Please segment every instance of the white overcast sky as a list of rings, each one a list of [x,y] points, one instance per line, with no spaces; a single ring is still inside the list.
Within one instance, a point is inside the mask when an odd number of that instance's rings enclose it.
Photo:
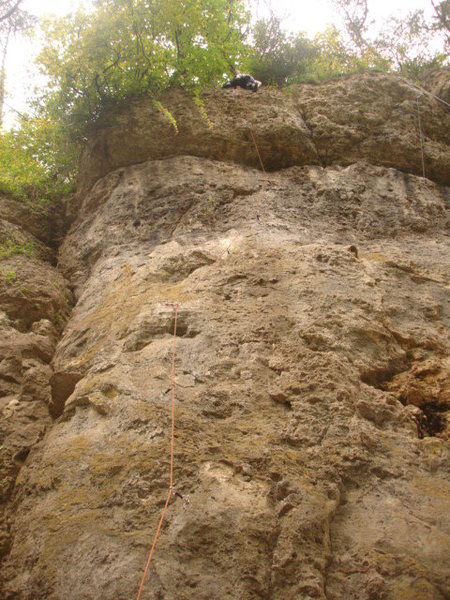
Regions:
[[[42,84],[36,76],[33,60],[39,50],[39,43],[37,39],[32,40],[21,38],[12,41],[10,45],[7,61],[6,103],[22,112],[27,110],[27,101],[37,83]],[[339,19],[333,10],[329,0],[273,0],[272,5],[275,13],[286,18],[284,25],[293,31],[303,31],[311,36],[324,29],[329,23],[337,23]],[[428,15],[434,14],[430,0],[369,0],[370,16],[377,21],[383,20],[391,15],[400,16],[405,14],[414,9],[424,9]],[[74,11],[81,5],[90,6],[90,0],[24,0],[22,7],[38,17],[54,14],[62,16]],[[266,6],[270,0],[258,0],[256,9],[258,17],[268,16]],[[15,112],[5,105],[5,116],[4,125],[9,128],[15,119]]]

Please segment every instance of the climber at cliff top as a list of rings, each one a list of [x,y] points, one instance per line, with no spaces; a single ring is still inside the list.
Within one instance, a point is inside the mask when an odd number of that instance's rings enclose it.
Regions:
[[[232,79],[223,84],[222,88],[231,88],[236,89],[238,86],[246,90],[250,90],[256,92],[261,85],[260,81],[254,79],[251,75],[247,74],[243,74],[237,73],[237,75]]]

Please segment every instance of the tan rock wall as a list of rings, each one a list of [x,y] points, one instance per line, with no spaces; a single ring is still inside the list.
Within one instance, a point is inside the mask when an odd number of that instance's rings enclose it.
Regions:
[[[41,240],[49,242],[51,237],[48,213],[34,210],[22,202],[0,196],[0,442],[1,446],[0,465],[0,556],[4,557],[8,553],[11,540],[10,531],[12,515],[11,501],[17,476],[33,450],[41,443],[52,423],[50,412],[52,403],[50,383],[52,375],[51,361],[56,347],[57,340],[71,310],[72,295],[67,282],[53,265],[56,259],[54,251]]]
[[[396,103],[410,101],[409,92],[381,75],[375,78],[327,84],[321,101],[318,88],[302,87],[285,96],[270,92],[246,97],[248,118],[265,157],[273,157],[264,196],[256,214],[263,182],[245,126],[235,112],[239,98],[220,91],[207,96],[209,117],[230,122],[216,138],[175,93],[180,132],[176,138],[162,135],[168,125],[146,105],[136,105],[96,138],[85,157],[84,189],[97,182],[78,198],[79,214],[59,250],[58,267],[74,288],[76,303],[49,367],[40,367],[41,388],[19,384],[37,397],[45,391],[46,420],[54,424],[26,459],[13,488],[14,519],[10,521],[10,550],[3,564],[0,589],[6,600],[83,599],[128,600],[135,597],[168,488],[173,308],[166,303],[179,303],[175,365],[176,415],[174,493],[142,596],[155,599],[385,600],[444,600],[449,594],[450,525],[448,516],[449,308],[448,188],[410,173],[421,171],[412,158],[418,142],[402,145],[407,156],[388,157],[377,145],[385,124],[380,122],[359,141],[343,142],[340,157],[323,158],[326,147],[324,116],[330,106],[330,132],[347,110],[371,84],[384,88],[378,104],[395,112],[394,140],[403,140],[409,127]],[[443,179],[440,160],[449,153],[442,133],[427,149],[427,159]],[[11,356],[8,369],[19,379],[19,362]],[[299,96],[307,118],[298,114]]]
[[[119,167],[176,155],[190,155],[254,166],[259,165],[248,127],[249,123],[257,138],[264,164],[271,171],[292,166],[313,165],[347,165],[363,160],[373,164],[399,169],[407,173],[422,174],[422,166],[416,90],[398,78],[381,74],[354,76],[320,85],[293,86],[283,91],[262,88],[256,95],[241,91],[209,90],[202,96],[209,121],[204,119],[190,96],[175,90],[163,96],[162,102],[178,123],[177,135],[166,116],[155,107],[150,99],[137,100],[117,115],[104,120],[99,131],[93,135],[83,159],[79,184],[82,189],[89,189],[95,181]],[[448,185],[450,181],[450,114],[447,107],[424,94],[420,99],[420,107],[426,174],[432,180]]]

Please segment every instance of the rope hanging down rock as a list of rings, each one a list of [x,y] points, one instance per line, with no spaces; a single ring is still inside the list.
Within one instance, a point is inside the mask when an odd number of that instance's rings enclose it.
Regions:
[[[140,600],[142,595],[145,581],[149,571],[150,565],[155,549],[165,515],[171,498],[174,493],[173,477],[174,465],[175,410],[175,345],[179,304],[165,304],[165,306],[169,306],[174,308],[174,328],[173,332],[171,386],[172,391],[171,402],[171,426],[170,459],[170,479],[168,493],[166,500],[148,557],[138,592],[136,600]],[[268,178],[263,162],[262,157],[253,132],[250,127],[246,118],[243,119],[249,130],[258,158],[260,165],[264,175],[264,182],[259,194],[259,198],[255,210],[255,217],[259,223],[259,210],[266,187]],[[236,235],[247,227],[252,217],[249,217],[241,226]],[[231,242],[221,255],[221,259],[226,254],[230,253]],[[245,107],[242,98],[239,99],[245,116],[246,117]]]
[[[146,564],[137,596],[137,600],[140,600],[142,593],[145,581],[163,522],[167,508],[173,493],[174,446],[175,420],[175,344],[177,328],[177,321],[179,304],[174,304],[174,325],[172,351],[172,369],[171,376],[172,384],[171,407],[171,431],[170,454],[170,481],[168,493],[164,508],[155,534],[150,552]]]
[[[174,493],[173,479],[174,461],[175,406],[175,345],[179,304],[165,304],[174,308],[174,325],[172,351],[172,371],[171,376],[172,382],[171,387],[172,391],[171,402],[171,431],[170,454],[170,481],[167,497],[153,541],[141,581],[136,600],[140,600],[147,575],[167,509],[171,498]],[[423,136],[420,109],[420,99],[425,93],[450,108],[450,104],[444,100],[403,78],[403,81],[413,88],[416,93],[422,162],[422,167],[423,177],[425,180],[425,169]],[[266,188],[268,177],[263,162],[260,151],[253,132],[249,125],[242,97],[240,101],[244,114],[244,124],[249,130],[258,158],[264,177],[264,181],[259,196],[255,211],[255,216],[258,222],[260,222],[259,213],[259,208]],[[251,216],[241,226],[238,231],[237,235],[248,226]],[[230,255],[231,241],[221,256]]]
[[[425,179],[426,176],[425,173],[424,148],[423,139],[422,127],[421,123],[420,104],[420,99],[423,94],[418,94],[416,98],[418,115],[418,122],[420,138],[421,153],[423,178]]]

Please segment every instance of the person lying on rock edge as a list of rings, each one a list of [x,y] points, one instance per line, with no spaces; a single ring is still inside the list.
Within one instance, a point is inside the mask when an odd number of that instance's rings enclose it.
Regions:
[[[246,90],[250,90],[256,93],[261,84],[261,82],[255,79],[249,74],[242,74],[238,73],[234,78],[230,80],[223,84],[222,88],[231,88],[236,89],[238,86]]]

